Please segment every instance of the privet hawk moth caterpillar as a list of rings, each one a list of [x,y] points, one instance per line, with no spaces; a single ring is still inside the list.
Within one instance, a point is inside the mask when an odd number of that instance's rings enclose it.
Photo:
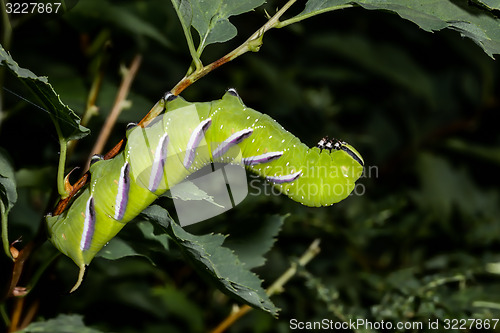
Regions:
[[[127,129],[127,142],[124,150],[112,159],[95,161],[90,167],[91,181],[62,215],[46,217],[51,242],[63,253],[71,258],[80,268],[79,280],[71,291],[76,290],[82,281],[85,268],[99,251],[129,222],[167,190],[180,182],[198,169],[215,162],[239,161],[249,170],[263,177],[290,198],[307,206],[326,206],[341,201],[350,194],[363,171],[363,161],[359,153],[351,146],[345,142],[323,138],[316,147],[310,149],[270,117],[245,106],[234,89],[230,89],[220,100],[202,103],[190,103],[179,97],[167,93],[163,99],[165,113],[146,127],[134,126]]]

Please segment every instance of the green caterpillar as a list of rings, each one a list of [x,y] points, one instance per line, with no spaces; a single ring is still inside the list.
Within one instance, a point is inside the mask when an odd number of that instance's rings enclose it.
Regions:
[[[363,161],[359,153],[347,143],[323,138],[315,148],[310,149],[270,117],[245,106],[234,89],[229,89],[222,99],[203,103],[190,103],[169,93],[161,100],[166,112],[146,127],[134,126],[126,130],[127,142],[124,150],[111,160],[95,160],[90,169],[91,181],[63,214],[46,218],[51,242],[63,253],[71,258],[80,268],[79,279],[71,291],[76,290],[80,284],[86,267],[100,250],[129,222],[167,190],[179,183],[192,173],[214,162],[240,162],[249,170],[264,178],[293,200],[308,206],[327,206],[343,200],[351,193],[363,170]]]

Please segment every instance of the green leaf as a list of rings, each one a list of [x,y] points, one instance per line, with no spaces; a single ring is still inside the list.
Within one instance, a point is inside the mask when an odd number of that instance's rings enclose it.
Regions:
[[[466,219],[471,220],[478,217],[483,217],[490,220],[493,217],[487,215],[497,207],[497,196],[487,191],[482,190],[472,181],[470,176],[462,169],[456,169],[444,158],[428,153],[422,153],[418,155],[417,168],[421,185],[421,191],[412,193],[415,201],[423,210],[434,216],[442,221],[448,221],[453,216],[451,212],[458,211]]]
[[[163,253],[169,250],[169,237],[163,233],[155,234],[153,225],[146,221],[140,221],[127,227],[119,236],[114,238],[99,252],[97,256],[110,260],[116,260],[124,257],[135,256],[139,256],[147,258],[152,264],[156,264],[153,258],[153,252],[158,252]]]
[[[182,26],[188,31],[191,26],[192,22],[193,12],[190,1],[188,0],[172,0],[172,2],[177,11],[178,15],[180,21]]]
[[[37,97],[39,101],[49,113],[56,126],[59,127],[63,136],[67,140],[72,140],[79,139],[89,134],[89,129],[79,125],[80,119],[70,108],[61,101],[59,96],[48,81],[47,77],[41,77],[36,75],[27,69],[20,67],[0,44],[0,64],[4,66],[15,76],[21,80],[33,93]]]
[[[138,6],[135,8],[128,8],[123,4],[116,5],[108,1],[98,0],[81,1],[69,12],[64,16],[72,25],[76,22],[81,25],[89,24],[91,22],[102,21],[125,31],[133,35],[140,36],[145,36],[167,47],[172,46],[163,33],[150,23],[147,19],[140,16],[140,5],[132,3],[132,6]]]
[[[13,207],[17,200],[16,182],[14,174],[14,169],[7,153],[3,148],[0,148],[0,200],[4,201],[4,205],[6,209],[7,214],[12,207]]]
[[[486,10],[482,10],[464,1],[436,0],[391,0],[387,1],[373,0],[347,1],[349,0],[309,0],[306,4],[305,9],[293,19],[295,20],[302,19],[328,11],[339,9],[351,4],[356,4],[370,10],[388,10],[396,13],[401,17],[414,23],[424,30],[429,32],[436,31],[446,28],[452,29],[460,32],[462,36],[468,37],[478,44],[491,57],[495,54],[500,54],[500,21],[490,12]],[[491,9],[490,4],[494,0],[483,0],[482,2]]]
[[[472,0],[475,2],[486,7],[491,10],[500,10],[500,1],[496,0]]]
[[[244,224],[235,228],[236,232],[231,232],[231,236],[224,244],[229,248],[235,251],[241,261],[245,263],[245,267],[250,269],[264,265],[266,259],[262,256],[269,251],[272,247],[287,215],[283,216],[277,215],[272,215],[265,218],[256,220],[251,224]]]
[[[276,315],[278,310],[273,304],[264,290],[261,286],[261,281],[256,275],[245,268],[243,263],[239,259],[231,250],[222,246],[225,239],[223,235],[217,234],[213,234],[198,236],[187,233],[170,218],[167,211],[158,206],[152,205],[142,213],[166,231],[176,244],[180,247],[181,251],[194,265],[200,274],[206,277],[211,281],[222,291],[254,307],[256,307]]]
[[[109,260],[114,260],[130,256],[143,256],[138,253],[129,245],[123,240],[115,236],[98,254],[98,256]]]
[[[18,332],[25,333],[45,332],[56,333],[98,333],[103,332],[85,326],[81,315],[68,315],[62,314],[55,318],[45,321],[31,323],[28,327]]]
[[[220,43],[225,42],[233,38],[237,35],[237,28],[229,21],[229,17],[248,12],[263,4],[266,0],[249,0],[241,1],[219,0],[195,0],[189,1],[185,0],[180,2],[180,6],[182,15],[181,21],[187,26],[188,22],[198,31],[200,38],[200,43],[198,47],[199,55],[205,47],[213,43]],[[192,16],[192,21],[190,20],[189,12]]]

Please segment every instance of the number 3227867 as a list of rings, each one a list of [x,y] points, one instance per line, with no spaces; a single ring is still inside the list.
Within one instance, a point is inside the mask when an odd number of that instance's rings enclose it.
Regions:
[[[9,3],[11,2],[5,4],[6,8],[6,14],[45,14],[58,13],[61,4],[60,2],[50,3],[37,3],[33,2],[29,3]]]

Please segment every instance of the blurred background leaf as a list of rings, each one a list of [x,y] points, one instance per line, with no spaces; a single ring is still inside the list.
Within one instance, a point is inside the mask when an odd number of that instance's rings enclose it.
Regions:
[[[8,154],[4,149],[0,148],[0,200],[2,200],[5,208],[7,212],[14,206],[17,200],[16,181],[14,175],[14,168],[12,164],[11,160]]]

